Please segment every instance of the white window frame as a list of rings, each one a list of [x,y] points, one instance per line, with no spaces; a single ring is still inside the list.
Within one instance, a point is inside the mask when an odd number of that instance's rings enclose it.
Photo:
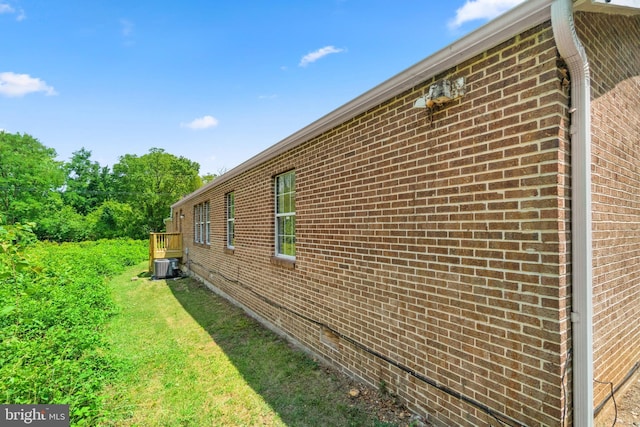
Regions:
[[[296,218],[295,205],[295,170],[292,170],[276,176],[274,180],[275,196],[274,206],[275,218],[275,256],[277,257],[295,261],[296,247],[296,241],[295,222]],[[292,225],[293,229],[292,233],[286,234],[287,230],[283,229],[287,227],[286,223],[292,221]],[[289,251],[284,247],[288,245]],[[288,244],[285,240],[289,240]]]
[[[204,240],[207,245],[210,245],[211,224],[210,221],[210,202],[208,201],[204,203],[204,229],[205,233]]]
[[[199,234],[200,228],[199,224],[200,216],[200,205],[198,205],[200,204],[194,205],[194,216],[193,214],[194,220],[194,241],[195,243],[199,243]]]
[[[227,248],[231,249],[235,249],[235,192],[231,191],[225,195],[226,217],[226,244]]]
[[[197,204],[194,207],[194,242],[204,244],[202,243],[210,244],[210,206],[208,201]]]

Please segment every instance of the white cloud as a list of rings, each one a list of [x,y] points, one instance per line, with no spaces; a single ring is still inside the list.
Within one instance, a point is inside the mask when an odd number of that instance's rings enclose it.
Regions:
[[[121,32],[124,37],[128,37],[132,35],[133,34],[134,26],[133,22],[130,21],[125,19],[120,19]]]
[[[219,123],[217,119],[210,115],[206,115],[202,117],[194,119],[193,121],[186,123],[181,123],[180,126],[186,128],[197,130],[205,129],[215,127]]]
[[[461,8],[457,9],[455,18],[449,21],[448,25],[450,29],[456,29],[463,25],[464,23],[475,20],[484,19],[488,20],[494,18],[515,6],[524,1],[525,0],[467,0]]]
[[[9,4],[5,3],[0,3],[0,14],[17,14],[16,19],[17,21],[21,21],[25,19],[26,17],[24,10],[20,9],[21,10],[17,10]]]
[[[345,49],[337,48],[333,46],[326,46],[308,54],[302,57],[301,62],[300,60],[299,66],[304,67],[330,54],[345,52]]]
[[[57,95],[57,93],[54,88],[48,85],[41,79],[32,77],[27,74],[18,74],[11,72],[2,72],[0,75],[0,95],[8,97],[20,97],[30,93],[39,92],[44,92],[46,96]]]
[[[120,32],[122,36],[124,46],[130,47],[135,44],[134,37],[135,24],[131,21],[126,19],[119,19],[120,28]]]

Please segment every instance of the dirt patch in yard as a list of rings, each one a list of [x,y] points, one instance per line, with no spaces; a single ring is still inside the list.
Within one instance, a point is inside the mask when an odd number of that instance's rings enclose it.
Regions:
[[[637,374],[630,380],[632,383],[622,396],[617,397],[617,404],[618,408],[615,426],[626,427],[640,427],[640,375]],[[612,410],[611,417],[611,422],[612,424],[614,415]],[[606,423],[602,425],[613,425]]]
[[[339,378],[343,392],[348,395],[353,404],[364,408],[369,414],[375,414],[380,421],[389,425],[400,427],[418,427],[422,426],[427,427],[432,424],[425,422],[423,418],[411,413],[403,404],[401,404],[398,398],[388,393],[381,392],[373,387],[367,386],[352,379],[329,368],[323,367],[327,374]]]
[[[400,427],[421,426],[432,426],[421,418],[417,418],[392,396],[383,394],[376,389],[359,384],[344,376],[343,387],[346,393],[351,393],[352,400],[367,408],[369,413],[376,414],[380,421]],[[613,409],[605,417],[601,417],[597,423],[597,427],[640,427],[640,374],[636,374],[631,380],[631,384],[622,395],[616,395],[617,415]]]

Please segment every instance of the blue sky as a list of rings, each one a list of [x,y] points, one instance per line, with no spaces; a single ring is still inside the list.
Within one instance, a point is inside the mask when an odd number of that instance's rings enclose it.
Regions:
[[[28,133],[56,151],[60,160],[68,160],[73,152],[83,147],[91,151],[93,160],[112,167],[123,154],[144,155],[153,146],[200,163],[202,175],[230,169],[454,41],[523,0],[288,0],[214,1],[200,0],[170,1],[157,0],[0,0],[0,129],[13,133]]]

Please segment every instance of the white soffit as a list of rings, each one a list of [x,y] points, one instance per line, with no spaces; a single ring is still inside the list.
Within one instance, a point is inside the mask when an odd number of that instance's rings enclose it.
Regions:
[[[577,0],[574,4],[574,9],[577,11],[594,12],[601,13],[625,15],[633,15],[640,14],[640,0]]]

